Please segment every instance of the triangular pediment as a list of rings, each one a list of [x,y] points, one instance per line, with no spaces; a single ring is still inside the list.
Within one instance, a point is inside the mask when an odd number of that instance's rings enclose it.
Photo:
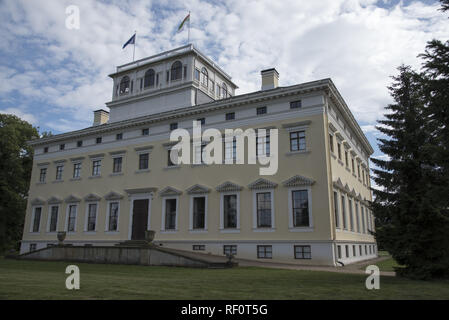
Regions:
[[[344,186],[340,178],[337,179],[337,180],[333,182],[334,187],[338,189],[344,190]]]
[[[208,193],[210,192],[210,188],[207,187],[202,185],[196,184],[186,190],[188,194],[201,194]]]
[[[33,205],[43,205],[45,204],[45,200],[41,199],[43,198],[37,197],[35,198],[31,201],[32,206]]]
[[[238,191],[242,190],[243,188],[243,187],[232,182],[228,181],[227,181],[216,187],[216,191],[221,192]]]
[[[123,198],[123,195],[119,193],[112,191],[110,192],[103,197],[107,200],[119,200]]]
[[[60,204],[62,201],[63,200],[55,196],[53,196],[47,200],[47,203],[50,204]]]
[[[271,189],[276,188],[278,184],[276,183],[263,178],[260,178],[248,185],[248,188],[253,189]]]
[[[159,192],[159,194],[161,197],[170,196],[175,196],[183,194],[181,193],[183,192],[175,188],[168,186]]]
[[[351,190],[348,184],[345,184],[344,189],[348,194],[349,192],[350,194]]]
[[[101,197],[93,193],[91,193],[84,197],[85,202],[86,201],[100,201],[101,199]]]
[[[286,187],[292,187],[299,186],[310,185],[314,184],[315,181],[312,179],[299,175],[296,175],[284,181],[283,184]]]
[[[73,195],[71,195],[66,198],[65,197],[65,202],[67,203],[80,202],[81,200],[82,199],[78,197],[72,194]]]
[[[354,188],[353,188],[350,194],[351,196],[355,198],[357,195],[357,194]]]

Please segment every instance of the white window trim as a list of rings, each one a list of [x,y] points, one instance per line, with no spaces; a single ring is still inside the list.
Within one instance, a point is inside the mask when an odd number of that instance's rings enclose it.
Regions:
[[[207,233],[208,229],[207,226],[208,226],[207,222],[208,208],[208,196],[205,192],[204,194],[193,194],[190,196],[189,223],[189,232],[192,233]],[[193,226],[193,214],[194,198],[201,198],[204,197],[205,199],[205,209],[204,228],[202,229],[194,229]]]
[[[128,239],[131,240],[132,234],[133,214],[134,204],[134,200],[144,200],[148,199],[149,200],[148,205],[148,214],[147,227],[147,231],[151,230],[151,224],[150,226],[151,216],[151,207],[153,195],[152,193],[144,193],[140,194],[132,194],[130,197],[130,203],[131,201],[130,208],[130,213],[128,233]]]
[[[90,177],[100,177],[102,173],[103,159],[103,157],[99,158],[92,158],[91,161],[91,173]],[[99,172],[99,174],[95,175],[93,175],[94,162],[96,161],[100,161]]]
[[[293,187],[288,189],[288,193],[289,223],[289,231],[292,232],[312,232],[314,229],[312,209],[312,193],[311,186],[304,186],[300,187]],[[308,192],[309,217],[309,226],[307,227],[294,227],[293,222],[293,217],[292,192],[295,191],[299,191],[301,190],[307,190]]]
[[[120,227],[119,229],[120,217],[120,211],[121,201],[117,199],[118,200],[111,200],[107,201],[106,219],[105,228],[105,232],[110,233],[119,233]],[[118,207],[117,226],[117,230],[109,230],[109,226],[110,208],[110,204],[116,202],[118,203]]]
[[[125,157],[125,153],[121,153],[119,154],[111,155],[112,161],[112,167],[111,174],[114,175],[122,174],[124,170],[125,160],[124,162]],[[116,172],[112,171],[114,170],[114,159],[116,159],[117,158],[122,158],[121,169],[120,171]],[[101,174],[101,167],[100,169],[100,176]]]
[[[53,181],[63,181],[63,178],[65,166],[64,164],[58,163],[57,165],[56,163],[55,170],[55,180]],[[58,167],[62,167],[61,175],[60,179],[57,179],[57,171]]]
[[[274,189],[255,189],[257,190],[253,190],[253,231],[256,232],[274,232],[275,230],[275,214],[274,193]],[[271,227],[258,227],[257,224],[257,194],[260,193],[267,193],[269,192],[270,193],[271,201]]]
[[[60,213],[60,205],[58,204],[48,205],[48,212],[47,221],[46,232],[51,234],[55,234],[58,232],[58,228]],[[50,231],[51,217],[52,209],[53,207],[57,207],[58,208],[56,226],[56,231]]]
[[[79,203],[68,203],[66,207],[66,212],[65,225],[64,229],[67,233],[67,234],[71,233],[70,234],[76,233],[77,229]],[[75,223],[74,227],[74,231],[68,231],[68,230],[69,210],[71,205],[75,205],[76,207]]]
[[[96,233],[98,225],[98,219],[99,205],[99,201],[88,201],[87,203],[86,201],[85,215],[84,232],[87,233]],[[95,223],[95,229],[92,231],[88,231],[88,227],[89,209],[89,205],[92,204],[96,204]]]
[[[220,194],[220,232],[223,233],[240,233],[240,192],[238,191],[233,191],[229,192],[224,192]],[[237,219],[236,228],[224,228],[224,196],[226,196],[227,195],[236,195],[237,205]]]
[[[174,233],[178,232],[178,227],[179,207],[179,196],[165,196],[167,197],[162,197],[162,214],[161,229],[161,233]],[[175,229],[170,229],[166,230],[165,226],[166,206],[166,200],[170,200],[168,199],[175,199],[176,201],[176,212],[175,225]]]
[[[41,205],[37,205],[32,207],[32,214],[30,226],[29,231],[30,233],[34,233],[35,234],[40,233],[41,227],[42,218],[43,212],[43,206]],[[34,224],[35,212],[37,208],[41,208],[41,216],[39,222],[39,227],[37,232],[34,232],[33,229]]]
[[[76,161],[72,162],[72,171],[71,175],[72,179],[81,179],[82,170],[83,164],[82,166],[82,161]],[[75,169],[75,165],[76,165],[79,164],[80,166],[79,174],[78,176],[74,176]]]

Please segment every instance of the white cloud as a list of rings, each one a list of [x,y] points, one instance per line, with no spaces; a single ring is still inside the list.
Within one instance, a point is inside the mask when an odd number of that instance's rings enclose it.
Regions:
[[[22,119],[23,120],[28,122],[33,125],[36,125],[37,121],[37,120],[33,115],[29,113],[25,113],[21,110],[18,108],[6,108],[8,109],[0,110],[0,113],[5,114],[9,114],[14,115]]]

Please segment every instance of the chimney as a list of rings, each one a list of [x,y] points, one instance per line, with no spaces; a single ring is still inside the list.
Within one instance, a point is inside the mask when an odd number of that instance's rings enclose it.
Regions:
[[[261,90],[266,90],[273,89],[278,87],[279,75],[279,74],[275,68],[271,68],[271,69],[262,70],[261,73],[262,79],[262,83]]]
[[[102,109],[101,109],[94,111],[94,119],[93,126],[96,126],[104,124],[108,122],[109,120],[109,112]]]

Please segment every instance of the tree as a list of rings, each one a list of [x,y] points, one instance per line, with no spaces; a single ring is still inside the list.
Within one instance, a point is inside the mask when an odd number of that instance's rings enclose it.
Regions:
[[[449,0],[440,0],[442,8],[441,6],[440,10],[444,12],[445,11],[449,11]]]
[[[377,223],[375,234],[377,240],[393,257],[396,261],[406,267],[398,270],[398,274],[414,278],[425,279],[435,277],[444,277],[449,275],[448,250],[448,244],[449,235],[445,219],[441,212],[435,191],[435,167],[430,153],[432,138],[426,115],[426,96],[424,88],[425,76],[417,73],[407,66],[400,66],[399,75],[393,78],[393,84],[388,88],[395,102],[386,108],[390,112],[385,115],[386,120],[380,120],[377,129],[386,135],[389,139],[379,139],[379,149],[388,156],[390,160],[371,159],[379,168],[372,171],[375,173],[374,180],[382,189],[374,190],[375,198],[372,207]]]
[[[0,114],[0,253],[12,248],[16,248],[22,235],[26,207],[27,195],[29,188],[32,167],[33,155],[32,149],[27,143],[27,141],[39,137],[37,129],[28,123],[12,115]]]

